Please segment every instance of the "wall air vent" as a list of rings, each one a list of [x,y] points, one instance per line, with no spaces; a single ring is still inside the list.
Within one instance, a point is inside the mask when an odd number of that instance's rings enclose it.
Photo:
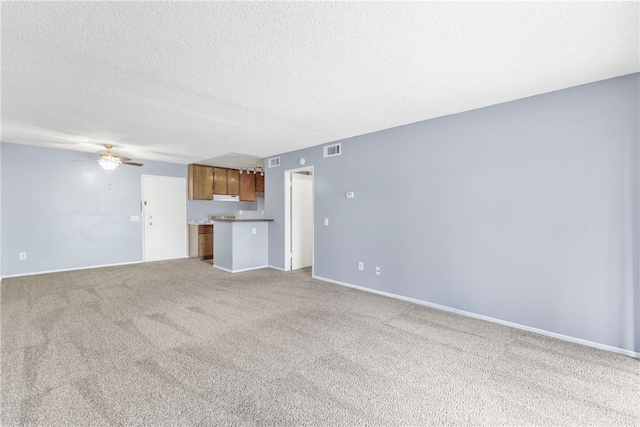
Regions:
[[[277,157],[273,157],[268,159],[268,168],[279,167],[280,165],[280,158],[279,156]]]
[[[323,158],[337,156],[341,154],[341,143],[337,143],[337,144],[328,145],[323,147]]]

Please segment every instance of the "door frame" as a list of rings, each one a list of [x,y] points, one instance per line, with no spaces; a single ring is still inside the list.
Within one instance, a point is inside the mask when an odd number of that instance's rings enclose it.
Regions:
[[[290,234],[291,226],[291,176],[293,173],[304,172],[311,172],[312,182],[312,192],[311,196],[312,204],[312,233],[311,237],[312,243],[312,276],[315,268],[315,253],[314,249],[315,245],[315,223],[314,219],[315,215],[315,177],[314,166],[307,166],[309,167],[304,167],[286,170],[284,172],[284,257],[284,262],[283,266],[285,271],[291,271],[291,238]]]
[[[145,177],[156,178],[167,178],[183,180],[185,187],[185,219],[187,219],[186,210],[187,209],[186,198],[188,194],[187,184],[188,180],[184,177],[145,174],[141,174],[140,201],[141,232],[142,242],[142,262],[147,262],[146,257],[146,247],[145,234],[146,214],[144,204],[144,181]],[[185,229],[185,251],[184,258],[189,258],[189,246],[188,225],[186,220],[184,225]]]

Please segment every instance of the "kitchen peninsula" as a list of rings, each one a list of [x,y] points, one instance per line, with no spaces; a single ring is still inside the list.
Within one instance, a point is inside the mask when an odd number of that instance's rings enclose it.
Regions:
[[[268,224],[272,219],[218,219],[214,217],[213,221],[215,230],[214,237],[214,267],[229,272],[240,272],[268,267]]]

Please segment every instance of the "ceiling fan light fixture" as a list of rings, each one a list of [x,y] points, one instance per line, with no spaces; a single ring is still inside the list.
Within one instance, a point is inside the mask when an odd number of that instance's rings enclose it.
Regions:
[[[120,163],[119,159],[117,158],[103,156],[105,157],[101,157],[98,161],[102,168],[106,170],[114,170]]]

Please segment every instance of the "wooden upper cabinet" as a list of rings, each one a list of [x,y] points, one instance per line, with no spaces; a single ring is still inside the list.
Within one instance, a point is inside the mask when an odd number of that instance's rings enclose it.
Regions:
[[[228,192],[228,188],[227,169],[223,168],[219,168],[215,167],[217,168],[213,168],[213,194],[224,195],[230,194]]]
[[[190,164],[192,165],[188,165],[188,196],[189,200],[212,200],[213,196],[213,168],[209,166]]]
[[[235,169],[227,169],[227,195],[240,195],[240,177],[239,170]]]
[[[255,174],[247,172],[240,174],[240,201],[255,201]]]
[[[264,193],[264,175],[259,174],[255,174],[255,192],[260,193]]]
[[[264,176],[259,174],[255,174],[251,172],[240,174],[238,169],[231,169],[191,164],[188,166],[189,180],[189,193],[188,195],[190,200],[212,200],[214,194],[219,195],[239,195],[241,201],[256,201],[256,193],[264,193]]]

